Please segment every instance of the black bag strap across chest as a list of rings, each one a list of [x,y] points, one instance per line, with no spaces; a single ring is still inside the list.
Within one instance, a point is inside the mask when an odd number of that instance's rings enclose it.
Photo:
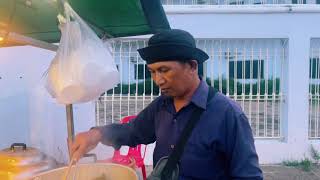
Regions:
[[[200,119],[202,112],[203,114],[203,109],[201,108],[196,108],[193,112],[188,122],[183,130],[177,143],[169,157],[167,162],[162,172],[162,179],[169,179],[174,168],[179,161],[181,157],[186,143],[191,134],[193,129],[197,123]],[[213,98],[218,91],[210,86],[208,94],[207,103],[207,105],[212,98]]]

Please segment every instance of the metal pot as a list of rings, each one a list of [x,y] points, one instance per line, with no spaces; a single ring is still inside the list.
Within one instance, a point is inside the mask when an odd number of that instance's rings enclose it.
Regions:
[[[37,173],[55,168],[57,165],[56,161],[52,158],[48,157],[37,149],[32,147],[28,147],[23,143],[13,143],[10,148],[4,149],[0,151],[0,179],[3,180],[24,179],[33,175]]]
[[[80,164],[76,165],[71,168],[70,173],[68,177],[68,180],[121,180],[138,180],[138,177],[135,171],[131,168],[122,165],[110,163],[90,163],[86,164]],[[59,180],[63,179],[64,175],[64,174],[67,170],[68,167],[63,167],[61,168],[60,168],[41,173],[32,178],[32,180]]]

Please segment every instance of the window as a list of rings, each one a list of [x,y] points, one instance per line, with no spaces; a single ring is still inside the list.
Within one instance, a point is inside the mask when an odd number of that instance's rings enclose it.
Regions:
[[[264,61],[262,60],[248,60],[244,61],[230,61],[229,64],[229,78],[245,79],[249,79],[251,78],[250,71],[252,67],[252,78],[255,79],[260,78],[264,78]],[[236,69],[236,73],[235,75],[235,71]],[[236,77],[233,76],[237,75],[236,76]],[[245,72],[242,71],[244,70]],[[253,64],[250,64],[251,63]]]
[[[309,78],[314,79],[319,79],[320,77],[319,71],[319,67],[320,63],[319,62],[319,58],[310,58],[309,73]]]
[[[135,79],[146,79],[151,78],[151,75],[148,69],[147,70],[147,65],[145,64],[135,64],[134,67],[134,75]],[[144,74],[145,72],[145,76],[144,78]]]

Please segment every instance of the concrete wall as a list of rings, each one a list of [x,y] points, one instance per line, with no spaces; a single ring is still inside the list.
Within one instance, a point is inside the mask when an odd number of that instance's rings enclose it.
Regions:
[[[30,99],[30,92],[32,92],[35,85],[40,83],[41,77],[48,65],[53,54],[48,51],[30,47],[15,47],[13,48],[1,48],[0,51],[0,92],[0,101],[1,105],[0,112],[1,121],[0,132],[0,148],[8,147],[12,142],[23,142],[30,143],[29,134],[30,136],[30,106],[32,106],[32,99]]]

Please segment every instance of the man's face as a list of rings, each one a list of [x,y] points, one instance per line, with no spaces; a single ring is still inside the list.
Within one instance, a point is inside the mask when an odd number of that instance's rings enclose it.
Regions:
[[[157,62],[152,64],[148,64],[148,68],[151,74],[151,76],[154,82],[160,87],[162,94],[169,96],[175,97],[184,95],[185,92],[189,89],[192,82],[190,81],[194,80],[194,76],[198,74],[197,73],[196,68],[192,68],[190,64],[188,63],[180,63],[176,61],[164,61],[162,62]]]

